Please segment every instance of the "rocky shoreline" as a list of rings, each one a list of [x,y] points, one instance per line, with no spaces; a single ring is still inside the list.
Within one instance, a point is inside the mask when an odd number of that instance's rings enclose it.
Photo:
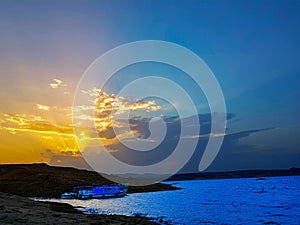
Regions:
[[[62,203],[48,202],[36,202],[26,197],[58,198],[62,193],[71,191],[74,186],[98,184],[108,184],[112,182],[95,172],[63,167],[54,167],[43,164],[12,164],[8,165],[0,165],[0,224],[114,224],[119,225],[124,224],[158,224],[150,218],[139,216],[105,215],[87,215],[80,211],[75,209],[70,205]],[[175,175],[169,179],[170,181],[183,180],[208,179],[217,179],[251,177],[260,177],[259,179],[265,179],[261,177],[276,176],[291,176],[300,174],[300,168],[294,168],[287,170],[262,170],[221,172],[192,174],[183,174]],[[175,190],[179,189],[171,185],[158,183],[153,185],[137,187],[133,186],[129,187],[128,193],[149,192],[158,191]]]
[[[70,205],[63,203],[44,202],[40,202],[34,201],[24,197],[2,193],[0,191],[0,224],[48,224],[52,225],[67,224],[89,224],[93,225],[108,224],[119,225],[124,224],[138,224],[153,225],[158,224],[149,220],[152,220],[149,218],[138,216],[133,217],[118,215],[88,215],[81,212],[75,209]]]
[[[59,198],[62,193],[72,191],[74,186],[98,184],[108,184],[112,182],[95,172],[63,167],[53,167],[46,164],[10,164],[8,165],[0,165],[0,224],[91,224],[113,224],[117,225],[138,224],[157,224],[156,222],[152,222],[150,218],[139,216],[107,215],[89,215],[75,209],[70,204],[50,202],[43,202],[33,201],[27,197]],[[171,185],[159,183],[147,186],[130,186],[128,192],[129,193],[150,192],[157,191],[175,190],[179,189]]]

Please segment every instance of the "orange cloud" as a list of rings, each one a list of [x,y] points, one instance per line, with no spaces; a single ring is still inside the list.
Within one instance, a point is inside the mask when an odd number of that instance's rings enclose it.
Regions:
[[[50,87],[54,89],[56,89],[62,85],[63,83],[61,80],[57,79],[53,79],[54,83],[50,83]]]
[[[49,106],[41,105],[42,104],[38,104],[36,105],[37,109],[48,111],[49,111],[50,107]]]
[[[70,92],[68,88],[68,84],[67,86],[62,80],[57,79],[53,79],[54,82],[52,83],[50,83],[50,88],[53,89],[60,89],[58,88],[62,89],[64,95],[70,95]]]

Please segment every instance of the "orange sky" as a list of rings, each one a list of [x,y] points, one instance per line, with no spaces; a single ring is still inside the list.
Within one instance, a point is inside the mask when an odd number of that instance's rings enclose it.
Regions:
[[[12,107],[1,110],[0,117],[0,138],[1,144],[0,159],[0,163],[15,163],[50,162],[52,155],[63,153],[70,153],[73,157],[78,157],[78,150],[76,146],[71,123],[71,117],[72,113],[71,108],[72,99],[69,91],[67,85],[58,79],[53,79],[51,83],[46,84],[47,87],[40,90],[43,94],[44,101],[41,100],[40,95],[37,97],[36,102],[31,98],[26,102],[16,100],[11,95]],[[57,104],[48,105],[44,103],[51,103],[56,98]],[[23,91],[21,85],[17,90]],[[65,107],[60,106],[64,103]],[[32,90],[34,96],[35,90]]]
[[[23,102],[18,103],[19,110],[3,109],[0,115],[0,140],[1,144],[0,159],[0,163],[22,163],[45,162],[53,165],[72,166],[87,168],[86,164],[82,159],[79,149],[75,140],[72,125],[72,97],[68,85],[60,79],[55,78],[43,88],[44,101],[40,100],[40,95],[35,103],[33,98],[22,108]],[[92,120],[96,125],[100,138],[92,139],[87,135],[84,139],[85,144],[91,145],[95,141],[102,141],[106,147],[116,142],[118,137],[107,139],[106,136],[108,131],[112,126],[113,121],[110,115],[112,108],[112,104],[117,101],[118,103],[118,109],[121,113],[127,110],[138,110],[155,111],[161,108],[155,105],[155,101],[141,102],[132,104],[124,98],[118,97],[104,93],[99,96],[99,89],[95,88],[91,90],[82,91],[82,95],[87,95],[91,100],[95,102],[97,118],[89,118],[84,112],[92,108],[86,106],[82,106],[76,110],[74,116],[81,121],[88,121]],[[122,136],[127,135],[124,132]],[[117,125],[122,127],[122,124]]]

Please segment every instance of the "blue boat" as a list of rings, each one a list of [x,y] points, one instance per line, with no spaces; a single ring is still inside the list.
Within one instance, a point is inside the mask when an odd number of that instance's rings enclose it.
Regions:
[[[63,199],[100,199],[107,198],[120,197],[124,197],[126,194],[128,189],[128,185],[120,184],[115,184],[111,185],[103,185],[83,186],[78,186],[73,188],[73,192],[62,193],[61,197]]]

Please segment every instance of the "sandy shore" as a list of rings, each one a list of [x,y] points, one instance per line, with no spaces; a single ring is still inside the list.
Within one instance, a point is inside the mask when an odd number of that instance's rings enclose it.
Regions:
[[[124,224],[140,224],[151,225],[158,224],[154,222],[150,222],[148,218],[142,217],[132,217],[117,215],[86,215],[75,209],[71,206],[67,204],[58,203],[38,202],[31,200],[27,198],[13,195],[5,194],[0,192],[0,224],[69,224],[114,224],[119,225]]]

